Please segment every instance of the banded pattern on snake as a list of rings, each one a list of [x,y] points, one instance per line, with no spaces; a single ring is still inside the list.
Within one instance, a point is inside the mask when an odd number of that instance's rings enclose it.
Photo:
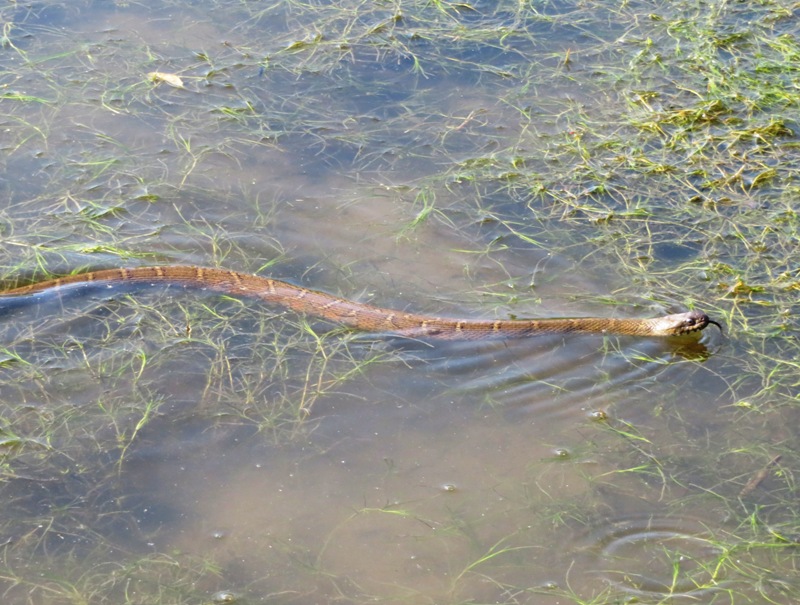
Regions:
[[[442,318],[391,310],[348,300],[274,279],[222,269],[187,266],[155,266],[151,267],[119,268],[81,273],[1,291],[0,296],[19,296],[80,284],[150,283],[154,285],[172,283],[220,292],[229,295],[255,298],[301,313],[336,322],[361,331],[391,333],[406,337],[463,340],[490,338],[516,338],[548,333],[596,333],[641,336],[675,336],[700,331],[710,324],[722,327],[699,310],[647,319],[583,318],[564,318],[517,320],[483,320]]]

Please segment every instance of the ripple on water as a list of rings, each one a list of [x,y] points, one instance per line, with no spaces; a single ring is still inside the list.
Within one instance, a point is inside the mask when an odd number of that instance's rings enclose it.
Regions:
[[[687,344],[666,339],[642,339],[607,337],[600,335],[544,335],[528,339],[472,342],[449,342],[421,345],[413,353],[425,367],[427,376],[445,382],[453,391],[467,395],[471,393],[520,417],[530,416],[542,420],[595,410],[609,404],[627,400],[632,391],[647,389],[647,396],[650,400],[660,392],[678,388],[693,372],[681,363],[687,357],[681,348]],[[695,348],[703,348],[702,343],[694,341]]]
[[[641,596],[661,597],[665,596],[697,598],[720,590],[724,581],[717,563],[724,551],[713,540],[708,529],[694,519],[642,515],[608,520],[603,526],[597,528],[588,536],[589,546],[597,571],[611,584],[624,592]]]

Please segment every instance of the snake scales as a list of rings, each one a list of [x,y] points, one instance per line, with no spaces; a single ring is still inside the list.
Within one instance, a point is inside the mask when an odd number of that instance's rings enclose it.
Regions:
[[[302,313],[330,320],[362,331],[392,333],[407,337],[464,340],[497,337],[515,338],[545,333],[599,333],[641,336],[674,336],[703,330],[708,324],[720,325],[698,310],[648,319],[570,318],[515,320],[482,320],[441,318],[390,310],[352,301],[269,278],[221,269],[184,266],[156,266],[148,267],[108,269],[77,274],[14,288],[0,292],[0,296],[33,294],[70,285],[132,283],[173,283],[237,296],[252,297]]]

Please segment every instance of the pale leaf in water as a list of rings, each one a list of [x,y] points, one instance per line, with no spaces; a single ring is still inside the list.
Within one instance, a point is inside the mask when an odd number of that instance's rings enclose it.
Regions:
[[[182,88],[184,87],[182,79],[178,75],[174,74],[156,71],[148,73],[148,78],[155,83],[163,82],[171,86],[178,88]]]

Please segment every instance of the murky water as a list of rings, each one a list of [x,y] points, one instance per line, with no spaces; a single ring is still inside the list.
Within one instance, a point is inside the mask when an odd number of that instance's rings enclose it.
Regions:
[[[738,549],[747,515],[727,504],[764,462],[730,463],[742,401],[725,363],[744,352],[714,328],[686,339],[643,339],[586,335],[463,343],[411,342],[385,335],[352,335],[324,322],[199,290],[118,285],[0,300],[0,400],[5,448],[2,593],[13,603],[120,602],[483,602],[510,603],[645,602],[756,602],[766,592],[786,604],[779,585],[792,575],[791,557]],[[646,246],[654,279],[636,283],[595,240],[602,221],[567,226],[542,211],[548,203],[533,195],[521,204],[503,189],[470,185],[469,160],[490,150],[521,155],[571,127],[548,118],[537,124],[531,103],[590,102],[593,94],[563,81],[535,92],[497,94],[532,42],[460,44],[470,30],[444,31],[439,42],[417,24],[373,45],[383,25],[401,22],[388,5],[359,16],[359,6],[232,3],[158,7],[36,4],[5,10],[7,91],[42,98],[13,105],[3,121],[5,150],[2,264],[6,275],[30,279],[83,267],[159,264],[213,265],[268,275],[380,306],[454,317],[654,316],[703,302],[701,295],[658,286],[658,276],[702,257],[702,245],[657,232]],[[529,24],[544,55],[582,40],[564,37],[566,29]],[[759,492],[743,494],[772,511],[772,532],[782,537],[787,514]],[[789,438],[790,429],[775,419],[755,428],[767,443]],[[749,587],[748,578],[764,567],[776,570],[770,589]],[[180,74],[183,89],[147,80],[152,71]],[[565,160],[543,155],[523,168],[533,173]],[[514,4],[491,17],[522,28]],[[436,43],[446,45],[449,64],[429,60]],[[452,17],[469,26],[472,12],[454,6]]]

